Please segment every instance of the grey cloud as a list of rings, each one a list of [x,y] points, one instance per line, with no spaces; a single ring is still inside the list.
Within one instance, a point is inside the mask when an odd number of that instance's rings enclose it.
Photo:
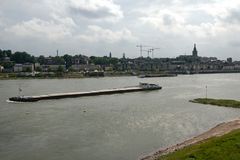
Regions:
[[[217,1],[215,0],[181,0],[182,3],[187,4],[205,4],[214,3]]]
[[[229,16],[227,16],[224,20],[229,23],[240,23],[240,10],[238,9],[239,10],[233,9],[235,10],[230,11]]]
[[[195,41],[198,45],[198,49],[201,56],[215,56],[221,58],[231,56],[236,59],[240,58],[238,54],[240,51],[239,37],[237,36],[240,32],[237,28],[240,24],[240,11],[236,10],[232,10],[226,19],[221,19],[201,10],[197,10],[197,6],[201,4],[218,3],[216,0],[154,0],[151,1],[147,0],[104,0],[98,1],[90,0],[86,1],[80,0],[43,0],[39,1],[33,0],[0,0],[0,49],[25,50],[34,55],[55,53],[58,48],[61,52],[74,53],[83,53],[87,55],[103,56],[111,51],[114,56],[120,57],[124,51],[127,56],[134,57],[139,56],[139,50],[135,47],[138,43],[162,48],[156,51],[156,57],[173,57],[177,56],[181,53],[191,54],[192,45]],[[163,32],[156,28],[139,22],[139,17],[149,13],[154,9],[158,12],[161,8],[165,10],[169,10],[169,12],[161,12],[161,15],[152,14],[148,18],[152,18],[153,26],[161,22],[161,27],[173,29],[182,29],[181,34],[177,34],[174,32]],[[201,32],[213,32],[214,36],[197,37],[194,33],[201,34]],[[237,1],[231,0],[231,6],[237,6]],[[191,27],[191,34],[186,34],[188,28]],[[179,11],[185,10],[187,11],[181,16]],[[228,9],[223,4],[219,9]],[[218,10],[218,8],[205,8],[210,11],[213,9]],[[89,29],[89,25],[98,27]],[[216,18],[219,24],[214,25]],[[134,36],[134,40],[130,41],[131,36]],[[7,27],[12,32],[6,32]],[[80,39],[73,37],[79,35]],[[114,23],[109,23],[109,20],[114,21]],[[221,0],[227,3],[229,0]],[[232,23],[234,23],[234,28],[232,29]],[[90,5],[82,5],[86,3]],[[107,43],[110,41],[114,43]]]
[[[72,0],[67,4],[69,5],[65,6],[68,12],[71,16],[80,16],[86,19],[91,20],[111,21],[116,22],[122,18],[123,18],[123,12],[120,5],[118,4],[117,4],[111,0],[93,1],[95,0],[83,1]]]
[[[187,22],[193,25],[201,25],[203,23],[209,23],[213,24],[214,22],[214,17],[213,17],[206,13],[202,11],[196,10],[198,11],[192,11],[191,13],[186,19]]]
[[[116,16],[107,9],[109,8],[103,7],[96,10],[90,10],[85,8],[75,7],[70,7],[70,12],[75,14],[80,15],[86,18],[95,19],[104,18],[113,17]]]
[[[169,25],[169,26],[173,24],[174,23],[174,19],[171,15],[165,14],[163,17],[163,21],[164,25]]]
[[[240,48],[240,42],[237,40],[233,40],[235,41],[231,41],[230,40],[229,45],[233,47],[237,47]]]

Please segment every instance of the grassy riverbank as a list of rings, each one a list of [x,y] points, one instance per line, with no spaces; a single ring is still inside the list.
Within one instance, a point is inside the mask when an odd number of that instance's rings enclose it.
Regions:
[[[133,72],[104,72],[104,74],[97,75],[99,74],[93,75],[84,75],[84,73],[76,72],[64,72],[60,73],[54,72],[43,72],[33,75],[30,73],[0,73],[0,80],[7,80],[24,79],[60,79],[77,78],[88,78],[92,77],[96,78],[101,77],[113,77],[130,76],[135,76],[131,73]]]
[[[240,119],[238,119],[233,121],[229,122],[222,123],[213,128],[206,132],[183,142],[166,148],[161,149],[154,153],[141,158],[141,160],[204,160],[208,159],[215,160],[240,160]],[[217,99],[201,98],[197,98],[199,99],[190,100],[190,102],[203,104],[207,104],[227,107],[240,108],[240,101],[224,99]]]
[[[157,159],[159,160],[204,160],[208,159],[215,160],[236,160],[240,159],[240,129],[238,129],[230,132],[219,137],[213,136],[211,138],[207,138],[191,145],[188,145],[174,152],[170,152],[170,153],[164,156],[161,156]],[[219,106],[238,108],[240,108],[240,101],[224,99],[197,98],[199,99],[196,99],[190,101],[190,102],[203,104],[207,104]],[[222,131],[229,130],[225,128],[232,128],[232,124],[230,123],[226,123],[224,127],[222,129],[218,126],[213,130],[224,130]],[[234,123],[239,126],[239,122]],[[210,131],[209,133],[213,132],[214,133],[216,131]]]
[[[207,104],[221,106],[227,107],[240,108],[240,101],[233,100],[223,99],[218,99],[202,98],[196,98],[198,99],[190,100],[190,102],[203,104]]]
[[[236,160],[240,159],[240,129],[238,129],[220,137],[216,137],[208,139],[200,143],[184,148],[181,150],[171,153],[168,155],[159,158],[158,160],[207,160],[205,159],[214,160]]]

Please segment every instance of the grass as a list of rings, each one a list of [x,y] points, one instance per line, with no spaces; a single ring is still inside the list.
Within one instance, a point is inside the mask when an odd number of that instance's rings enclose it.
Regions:
[[[207,104],[221,106],[227,107],[240,108],[240,101],[233,100],[223,99],[218,99],[202,98],[196,98],[198,99],[190,100],[190,102],[196,103]]]
[[[214,137],[203,141],[193,145],[188,146],[178,151],[169,154],[158,158],[158,160],[240,160],[240,129],[238,129],[220,137]],[[191,100],[190,102],[197,103],[214,105],[227,107],[240,108],[240,101],[223,99],[198,98],[198,99]]]
[[[238,129],[220,137],[214,137],[197,144],[186,147],[178,151],[174,152],[162,157],[159,157],[158,160],[240,160],[240,129]]]
[[[19,73],[0,73],[0,80],[7,80],[24,79],[50,79],[67,78],[84,78],[84,76],[82,74],[78,73],[63,73],[59,74],[57,73],[51,74],[47,75],[49,74],[42,75],[44,74],[37,74],[34,76],[22,76],[17,74]]]

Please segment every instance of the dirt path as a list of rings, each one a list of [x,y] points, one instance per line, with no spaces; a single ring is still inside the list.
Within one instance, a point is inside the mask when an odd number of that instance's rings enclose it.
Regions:
[[[139,160],[155,160],[160,156],[165,155],[172,152],[176,151],[185,147],[202,141],[212,137],[216,137],[221,136],[228,133],[232,131],[240,128],[240,119],[238,119],[228,122],[226,122],[219,124],[213,128],[197,136],[183,142],[166,148],[160,149],[157,152],[153,153],[150,154],[143,157],[139,158]]]

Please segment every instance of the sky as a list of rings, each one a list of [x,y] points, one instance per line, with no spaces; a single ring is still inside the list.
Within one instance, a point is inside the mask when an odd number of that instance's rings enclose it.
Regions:
[[[139,50],[136,46],[141,44],[155,48],[159,48],[154,51],[154,57],[176,57],[179,55],[189,55],[192,51],[195,42],[200,56],[216,57],[220,59],[225,59],[230,56],[235,60],[240,60],[240,1],[236,0],[132,0],[30,0],[0,0],[0,49],[10,49],[14,51],[25,51],[35,56],[42,55],[56,55],[56,50],[59,50],[59,54],[84,54],[88,56],[103,56],[108,55],[110,51],[113,57],[122,57],[123,52],[128,57],[132,58],[141,56]],[[147,52],[143,51],[143,56],[147,56]],[[144,50],[150,49],[146,46]]]

